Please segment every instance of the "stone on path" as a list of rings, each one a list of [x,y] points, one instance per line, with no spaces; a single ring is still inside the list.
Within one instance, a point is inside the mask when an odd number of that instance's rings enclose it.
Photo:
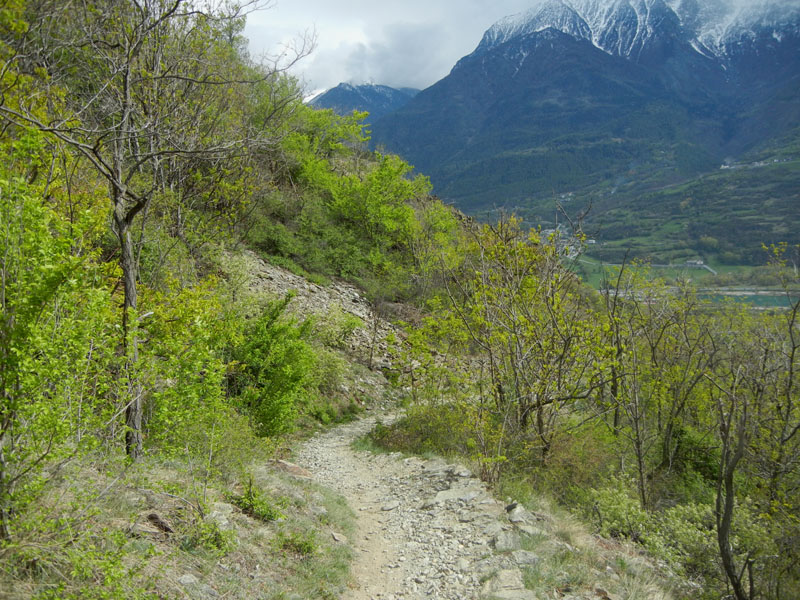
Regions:
[[[492,578],[485,583],[481,591],[481,598],[485,599],[508,600],[537,600],[535,595],[532,591],[525,589],[521,571],[517,569],[506,569],[500,571]]]
[[[438,492],[435,497],[429,499],[423,503],[423,508],[432,508],[440,504],[455,501],[469,503],[485,494],[484,490],[476,486],[468,486],[448,489]]]
[[[507,552],[520,549],[520,540],[518,535],[514,532],[508,532],[504,531],[497,534],[492,541],[492,545],[497,552]]]
[[[298,478],[307,479],[311,479],[313,474],[309,471],[293,463],[283,460],[275,460],[273,463],[276,468]]]
[[[367,433],[382,414],[338,427],[307,441],[295,455],[297,463],[313,471],[314,479],[339,491],[358,511],[359,531],[344,542],[352,545],[356,555],[353,565],[354,586],[343,593],[343,600],[474,600],[481,598],[482,582],[505,569],[534,564],[536,556],[520,550],[519,524],[511,523],[503,504],[493,498],[482,481],[472,476],[466,468],[440,459],[429,460],[392,455],[355,453],[349,441]],[[521,574],[511,582],[501,579],[488,586],[494,597],[503,600],[527,600],[532,597],[522,586]]]

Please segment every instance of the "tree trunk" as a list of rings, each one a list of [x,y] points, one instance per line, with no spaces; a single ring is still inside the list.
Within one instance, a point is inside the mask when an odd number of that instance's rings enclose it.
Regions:
[[[639,497],[642,509],[646,511],[648,507],[647,486],[645,456],[644,457],[645,452],[637,427],[636,432],[636,437],[634,441],[634,445],[637,463],[637,476]]]
[[[662,442],[661,453],[662,454],[660,467],[666,471],[671,471],[672,466],[675,455],[675,451],[673,448],[674,426],[671,419],[667,424],[664,430]]]
[[[6,463],[4,450],[5,440],[5,435],[0,436],[0,540],[7,541],[11,539],[10,524],[10,515],[6,500],[11,496],[11,490],[7,489],[8,485],[9,476]]]
[[[126,453],[132,460],[137,461],[142,457],[143,449],[142,426],[143,407],[142,398],[142,387],[135,370],[138,359],[138,344],[135,326],[131,321],[137,307],[137,269],[129,221],[121,211],[121,201],[116,203],[117,209],[114,213],[114,223],[120,246],[121,255],[120,264],[123,274],[124,297],[123,316],[123,348],[130,371],[128,381],[128,402],[125,412],[126,429],[125,438]]]
[[[613,426],[613,434],[615,438],[619,437],[621,428],[621,411],[619,401],[619,376],[616,367],[612,365],[611,370],[611,398],[614,403]],[[621,350],[618,348],[617,355],[617,359],[619,360],[621,356]]]
[[[537,432],[542,443],[541,458],[543,462],[547,460],[551,447],[551,440],[546,436],[547,430],[544,418],[545,417],[544,413],[545,407],[540,403],[536,410]]]
[[[0,540],[7,541],[11,539],[11,528],[12,502],[14,491],[14,485],[6,456],[6,447],[13,451],[14,439],[14,426],[17,420],[17,406],[21,395],[19,375],[9,356],[9,341],[0,328],[0,340],[3,344],[0,357]],[[14,317],[9,315],[7,322],[3,324],[10,332],[14,325]]]
[[[716,506],[717,537],[720,555],[727,578],[733,590],[736,600],[751,600],[751,596],[745,591],[741,577],[737,570],[730,543],[730,536],[735,506],[735,496],[734,475],[738,464],[744,454],[746,433],[747,407],[745,406],[736,427],[735,435],[731,430],[734,426],[732,413],[727,421],[723,420],[721,426],[722,431],[723,453],[717,485]],[[735,442],[736,448],[732,447]]]

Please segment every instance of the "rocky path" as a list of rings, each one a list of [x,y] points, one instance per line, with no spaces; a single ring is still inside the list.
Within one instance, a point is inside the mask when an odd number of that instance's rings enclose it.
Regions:
[[[398,599],[450,599],[487,598],[526,600],[536,597],[523,587],[520,566],[536,563],[536,556],[520,548],[520,532],[536,535],[538,517],[520,507],[509,510],[489,494],[483,483],[464,468],[437,460],[426,460],[394,454],[377,455],[354,451],[350,442],[373,428],[378,416],[373,416],[334,429],[307,442],[295,455],[295,460],[311,472],[316,480],[342,494],[358,514],[358,530],[350,541],[356,552],[353,587],[345,596],[345,600]],[[384,423],[391,421],[392,415],[381,414]]]

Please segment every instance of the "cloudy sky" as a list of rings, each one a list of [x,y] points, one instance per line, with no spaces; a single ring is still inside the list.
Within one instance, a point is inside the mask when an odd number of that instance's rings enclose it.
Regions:
[[[294,44],[305,35],[316,37],[316,47],[312,54],[301,61],[293,71],[304,83],[308,92],[332,87],[341,82],[386,84],[395,87],[425,88],[445,76],[459,59],[472,51],[478,44],[485,30],[502,17],[527,10],[543,0],[260,0],[271,7],[249,15],[246,34],[250,40],[251,52],[255,57],[267,52],[272,56],[282,48]],[[752,8],[757,5],[785,5],[800,6],[800,0],[703,0],[709,3],[741,8]],[[667,0],[675,4],[681,0]]]
[[[332,87],[341,82],[365,83],[370,82],[393,86],[424,88],[444,77],[459,58],[471,52],[478,44],[484,31],[502,17],[525,10],[533,5],[535,0],[274,0],[271,8],[249,15],[246,32],[254,56],[266,52],[273,54],[286,44],[290,44],[306,33],[316,33],[317,46],[313,53],[298,65],[293,72],[304,80],[308,91]]]

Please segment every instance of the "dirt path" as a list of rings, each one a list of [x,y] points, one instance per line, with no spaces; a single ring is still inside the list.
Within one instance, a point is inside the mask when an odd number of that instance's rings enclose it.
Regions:
[[[533,598],[522,586],[522,575],[517,565],[535,560],[531,554],[520,550],[517,530],[522,521],[515,526],[502,506],[488,494],[483,484],[462,467],[396,455],[374,455],[352,451],[351,442],[374,427],[378,415],[387,423],[392,416],[376,411],[375,415],[334,429],[307,442],[294,456],[294,461],[311,471],[316,480],[342,494],[357,514],[357,532],[350,542],[356,553],[353,569],[353,585],[344,600],[433,598],[458,600],[491,596],[511,600]],[[390,322],[379,319],[377,331],[372,330],[376,318],[371,305],[357,288],[342,282],[320,286],[265,262],[251,252],[242,256],[252,277],[252,291],[282,296],[291,290],[296,294],[290,306],[301,315],[326,314],[336,307],[359,318],[366,325],[357,328],[348,338],[347,349],[352,357],[373,356],[376,366],[391,364],[386,336],[395,330]],[[380,397],[365,390],[365,396]],[[534,521],[529,512],[526,520]]]
[[[516,600],[533,599],[533,594],[523,588],[519,565],[534,564],[537,557],[519,547],[519,529],[534,530],[537,517],[521,508],[509,512],[488,493],[484,485],[464,468],[437,460],[427,461],[415,457],[405,458],[398,454],[375,455],[352,450],[351,442],[371,429],[379,416],[385,423],[393,420],[391,415],[381,414],[338,427],[307,442],[295,455],[296,462],[311,471],[315,480],[343,494],[357,514],[357,532],[350,541],[356,553],[353,571],[354,583],[345,600],[398,599],[462,599],[492,597]]]

